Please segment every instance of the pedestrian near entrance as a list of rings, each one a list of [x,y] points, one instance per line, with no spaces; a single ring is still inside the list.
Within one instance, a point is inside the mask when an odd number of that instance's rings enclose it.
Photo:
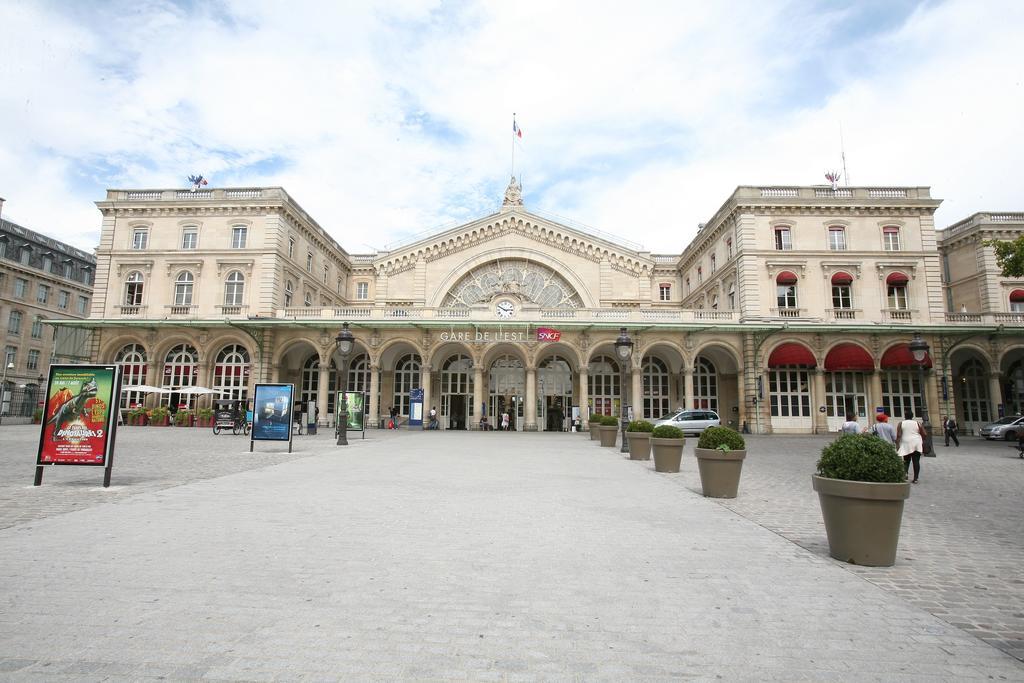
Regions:
[[[898,454],[903,457],[905,465],[905,471],[909,472],[910,465],[913,464],[914,476],[912,483],[918,483],[920,472],[920,460],[923,448],[923,436],[926,432],[925,428],[914,419],[913,413],[908,412],[897,429]]]
[[[839,431],[844,434],[853,434],[855,435],[861,433],[861,429],[859,424],[856,420],[856,416],[852,413],[847,413],[846,420],[842,425]]]
[[[433,406],[429,412],[428,430],[437,430],[438,426],[436,406]]]
[[[501,429],[503,431],[508,431],[510,423],[510,416],[508,411],[506,411],[502,414]]]
[[[878,413],[876,416],[876,424],[872,426],[868,432],[882,439],[895,446],[897,442],[897,435],[896,430],[888,421],[888,416],[884,413]]]
[[[958,425],[954,417],[946,417],[943,421],[944,434],[945,440],[945,447],[949,446],[950,438],[955,442],[956,448],[960,446],[958,438]]]

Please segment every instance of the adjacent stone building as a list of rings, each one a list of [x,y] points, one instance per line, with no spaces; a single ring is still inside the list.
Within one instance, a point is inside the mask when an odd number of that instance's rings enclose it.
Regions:
[[[3,417],[31,418],[38,401],[38,394],[55,352],[53,327],[43,321],[60,318],[81,319],[87,317],[90,309],[96,262],[92,255],[6,220],[0,220],[0,323],[3,327],[5,382],[3,389],[2,413]]]
[[[516,429],[563,429],[572,410],[618,414],[623,391],[636,416],[657,417],[682,406],[717,412],[724,423],[756,432],[812,433],[835,429],[849,411],[866,425],[878,408],[894,416],[920,411],[923,392],[933,418],[956,411],[970,428],[1002,411],[1019,411],[1024,398],[1024,313],[991,303],[966,315],[948,309],[942,249],[954,250],[955,234],[940,244],[932,216],[940,203],[925,187],[738,187],[681,253],[654,254],[633,243],[529,210],[514,178],[494,214],[371,254],[349,254],[280,187],[188,190],[110,190],[98,206],[104,217],[91,319],[63,325],[93,330],[88,354],[97,361],[123,363],[126,383],[166,386],[166,395],[125,393],[123,407],[146,401],[193,407],[198,399],[176,391],[197,384],[231,397],[247,398],[255,381],[294,382],[302,399],[318,401],[321,421],[332,424],[339,381],[334,338],[343,322],[351,323],[358,349],[347,359],[347,390],[366,391],[370,425],[394,407],[407,416],[412,390],[423,389],[425,406],[437,405],[444,429],[475,428],[485,413],[492,423],[507,409]],[[930,344],[923,389],[907,345],[916,331]],[[635,343],[632,359],[621,368],[612,344],[624,326]],[[966,353],[982,362],[987,382],[958,374]],[[329,226],[336,235],[360,226]]]

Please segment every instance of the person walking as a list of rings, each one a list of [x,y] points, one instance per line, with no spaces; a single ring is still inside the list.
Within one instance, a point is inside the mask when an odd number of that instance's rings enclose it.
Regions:
[[[910,466],[913,462],[914,477],[911,483],[918,483],[920,472],[920,460],[923,448],[923,437],[926,432],[924,427],[915,420],[912,412],[908,412],[903,420],[897,428],[897,454],[902,456],[905,464],[905,471],[909,472]]]
[[[503,431],[508,431],[510,423],[510,416],[507,410],[502,414],[501,429]]]
[[[959,447],[958,432],[958,425],[954,417],[946,417],[943,421],[944,434],[945,440],[945,447],[949,446],[950,439],[952,439],[957,447]]]
[[[878,413],[876,416],[876,424],[872,426],[868,432],[878,437],[895,446],[897,442],[897,435],[896,430],[888,421],[888,416],[884,413]]]
[[[856,435],[861,433],[861,428],[859,424],[856,420],[856,416],[852,413],[846,413],[846,421],[841,425],[840,432],[844,434],[852,434]]]

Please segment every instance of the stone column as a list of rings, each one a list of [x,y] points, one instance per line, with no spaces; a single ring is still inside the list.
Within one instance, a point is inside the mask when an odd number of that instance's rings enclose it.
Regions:
[[[634,419],[643,419],[643,377],[641,368],[633,367],[632,372],[631,390],[627,398],[627,405],[633,405]],[[655,418],[661,416],[654,416]]]
[[[324,416],[324,420],[327,421],[327,408],[329,391],[333,391],[333,387],[329,387],[330,373],[330,359],[328,358],[326,362],[321,358],[319,365],[317,407],[320,411],[320,414]],[[338,405],[334,408],[338,411]]]
[[[532,366],[526,368],[526,399],[524,431],[538,431],[536,404],[537,399],[536,384],[536,368]]]
[[[760,429],[759,433],[769,434],[773,433],[773,429],[771,417],[771,404],[770,400],[771,394],[770,374],[771,370],[767,368],[758,375],[762,381],[762,398],[759,399],[757,420],[760,424]]]
[[[989,379],[989,390],[991,406],[991,416],[994,421],[999,418],[998,408],[999,404],[1003,403],[1001,377],[1001,373],[997,372],[991,372]]]
[[[939,382],[937,373],[933,370],[925,372],[925,384],[924,389],[926,405],[929,421],[932,426],[934,435],[936,427],[941,425],[942,413],[940,410],[938,387]]]
[[[747,419],[747,401],[742,372],[736,374],[737,400],[737,407],[736,430],[742,432],[744,423]]]
[[[827,413],[819,411],[820,407],[826,405],[826,393],[825,370],[819,367],[813,370],[813,382],[811,396],[811,403],[812,419],[814,427],[812,432],[818,434],[827,433],[828,429],[827,420]]]
[[[485,391],[483,373],[482,367],[474,363],[473,372],[473,397],[474,405],[472,411],[472,416],[478,428],[480,420],[483,416],[482,409],[482,404],[484,400]],[[467,425],[471,430],[474,425]]]
[[[683,408],[687,409],[695,407],[694,398],[694,368],[687,367],[683,369],[684,389],[684,397]]]
[[[154,360],[147,363],[146,381],[144,383],[152,386],[163,387],[163,377],[161,373],[162,368],[160,363]],[[145,394],[141,396],[141,404],[148,409],[154,408],[159,404],[159,400],[162,394],[155,393]],[[42,390],[45,391],[45,384]]]
[[[429,412],[432,406],[431,402],[432,398],[431,385],[431,365],[422,364],[421,371],[420,385],[423,390],[423,413],[422,417],[424,429],[429,424]]]
[[[377,428],[379,424],[379,393],[380,387],[379,374],[379,366],[375,364],[370,365],[369,408],[369,414],[368,419],[370,428]]]
[[[882,369],[876,369],[869,375],[868,390],[868,400],[869,404],[868,409],[869,424],[874,424],[874,417],[876,408],[883,405],[882,382]]]
[[[588,376],[589,368],[585,365],[581,365],[579,373],[578,403],[580,411],[581,428],[585,428],[590,414],[588,405],[589,397]]]

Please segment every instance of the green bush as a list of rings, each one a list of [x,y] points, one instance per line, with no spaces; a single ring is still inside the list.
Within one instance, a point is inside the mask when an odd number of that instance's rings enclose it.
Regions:
[[[159,406],[148,411],[147,413],[151,421],[160,422],[169,416],[169,409],[164,406]]]
[[[618,426],[619,422],[617,417],[613,416],[600,416],[600,426]]]
[[[821,457],[817,463],[818,475],[823,477],[844,480],[883,483],[901,483],[907,481],[903,460],[897,455],[894,445],[873,436],[846,434],[822,449]]]
[[[214,417],[214,411],[210,408],[200,408],[197,412],[198,418],[203,419],[210,419]]]
[[[713,426],[705,429],[701,435],[698,442],[697,447],[704,449],[720,449],[719,447],[725,445],[729,451],[740,450],[745,450],[745,441],[741,434],[730,428],[719,426]]]
[[[40,422],[42,418],[43,410],[38,408],[33,411],[33,422]]]
[[[589,417],[589,422],[595,424],[601,424],[601,420],[604,416],[599,413],[592,413]]]
[[[189,424],[192,413],[187,410],[180,410],[175,414],[174,421],[175,425],[185,425]]]
[[[649,433],[654,430],[654,426],[651,422],[644,420],[633,420],[627,426],[627,432],[642,432]]]
[[[679,428],[669,425],[662,425],[655,428],[652,433],[652,438],[671,439],[680,439],[684,438],[684,433]]]

